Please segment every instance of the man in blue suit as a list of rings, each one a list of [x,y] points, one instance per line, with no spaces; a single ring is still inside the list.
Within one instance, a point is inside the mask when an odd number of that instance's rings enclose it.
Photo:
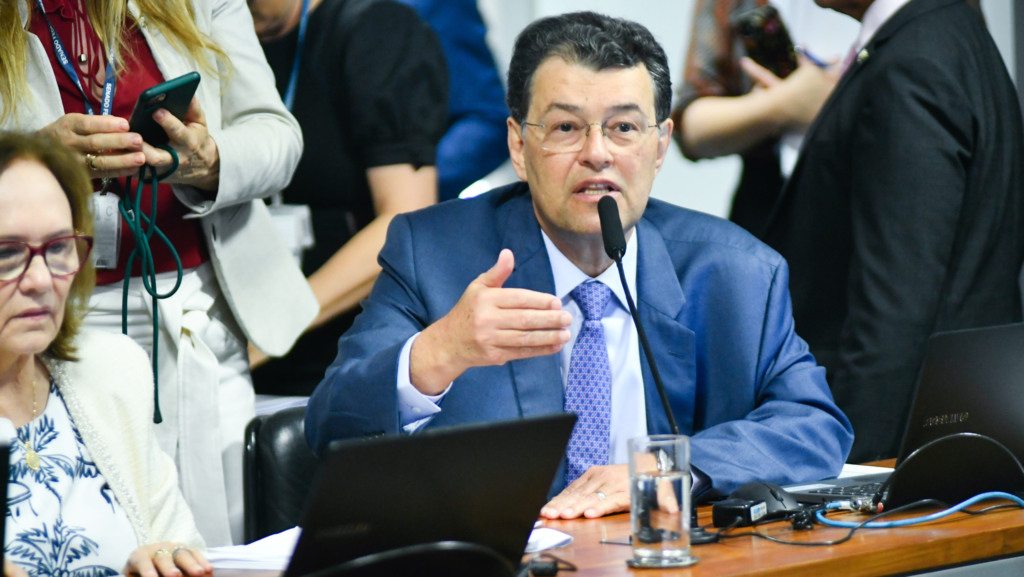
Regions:
[[[603,195],[615,198],[626,235],[625,275],[666,387],[670,408],[683,433],[691,435],[695,493],[722,494],[747,481],[802,482],[837,474],[853,441],[849,422],[833,403],[823,373],[793,329],[785,260],[742,229],[723,220],[648,199],[651,187],[669,146],[671,89],[665,54],[647,30],[638,24],[585,12],[537,20],[519,34],[509,72],[508,148],[521,182],[466,201],[445,204],[395,218],[379,260],[383,270],[352,329],[339,340],[339,355],[310,400],[306,424],[307,440],[319,452],[332,440],[560,412],[578,395],[575,342],[582,331],[599,335],[607,382],[586,381],[603,400],[579,403],[577,431],[603,421],[597,452],[584,459],[579,477],[569,472],[580,464],[571,439],[568,462],[542,515],[553,518],[592,517],[629,509],[625,446],[629,437],[669,431],[668,421],[631,322],[616,267],[604,251],[596,203]],[[576,303],[577,288],[598,283],[611,294],[598,323]]]

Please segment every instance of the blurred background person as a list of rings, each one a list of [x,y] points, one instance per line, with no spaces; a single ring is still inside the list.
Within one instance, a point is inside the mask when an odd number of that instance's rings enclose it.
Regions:
[[[443,201],[455,198],[466,188],[492,172],[508,159],[507,136],[505,123],[508,113],[505,103],[505,93],[493,55],[486,41],[487,28],[478,8],[476,0],[398,0],[412,7],[438,34],[445,56],[449,73],[449,97],[447,129],[439,144],[437,155],[437,167],[439,178],[439,199]]]
[[[291,106],[304,132],[306,146],[294,178],[282,195],[285,203],[310,206],[314,244],[302,255],[302,268],[321,305],[321,313],[287,356],[271,360],[253,372],[258,393],[310,395],[337,354],[337,339],[347,329],[380,270],[377,260],[390,220],[398,214],[431,205],[437,201],[437,147],[446,127],[448,81],[443,51],[434,31],[410,7],[388,0],[249,0],[256,30],[277,80],[277,88]],[[265,357],[256,350],[250,352],[255,366]]]
[[[0,5],[0,128],[14,127],[53,135],[77,153],[99,188],[106,178],[110,194],[94,196],[101,217],[95,249],[112,266],[98,271],[98,288],[90,303],[85,324],[120,333],[124,314],[128,334],[157,357],[161,424],[157,426],[158,441],[179,465],[181,488],[209,545],[224,545],[242,537],[241,457],[244,428],[254,414],[254,397],[246,354],[246,338],[274,355],[284,353],[316,313],[316,301],[274,229],[261,198],[286,185],[302,151],[301,131],[274,89],[273,77],[253,32],[251,18],[243,0],[67,0],[18,0]],[[158,188],[156,214],[151,214],[148,189],[138,203],[176,249],[185,272],[179,280],[175,256],[154,239],[155,292],[167,294],[181,281],[174,295],[155,302],[144,287],[138,262],[125,286],[129,255],[138,248],[125,222],[117,217],[117,199],[129,197],[124,177],[136,174],[145,163],[164,173],[174,164],[170,152],[143,142],[126,121],[143,89],[194,70],[203,76],[188,113],[179,120],[161,109],[153,117],[165,130],[181,164]]]
[[[777,0],[771,3],[777,10],[793,42],[816,55],[823,67],[804,57],[799,58],[799,67],[783,80],[751,59],[732,23],[736,17],[769,4],[767,0],[697,0],[682,84],[673,114],[676,125],[675,138],[684,156],[692,160],[739,153],[743,159],[742,172],[733,199],[729,218],[756,234],[760,233],[768,214],[795,162],[802,136],[837,83],[841,66],[838,62],[847,51],[857,32],[856,23],[836,13],[816,6],[808,0]]]
[[[937,332],[1021,322],[1022,312],[1018,275],[1024,256],[1024,131],[1018,95],[999,51],[977,9],[963,0],[816,0],[862,23],[848,69],[807,135],[798,160],[761,237],[790,263],[794,320],[816,359],[826,368],[835,400],[852,422],[856,436],[850,458],[853,463],[896,457],[929,337]]]
[[[35,577],[68,574],[111,575],[156,570],[162,575],[210,575],[212,568],[199,551],[204,545],[178,487],[174,463],[158,446],[151,417],[153,409],[152,378],[146,353],[127,337],[81,327],[96,274],[89,258],[92,242],[91,183],[79,157],[52,139],[5,133],[0,136],[0,439],[10,446],[4,560],[22,567]]]

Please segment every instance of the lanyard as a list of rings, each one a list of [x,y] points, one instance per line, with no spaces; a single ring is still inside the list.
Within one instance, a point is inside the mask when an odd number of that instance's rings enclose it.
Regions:
[[[79,76],[69,58],[62,42],[47,14],[42,0],[37,0],[41,12],[48,25],[55,54],[62,68],[75,85],[83,99],[86,111],[90,115],[96,114],[84,89]],[[109,115],[112,109],[113,97],[116,86],[113,57],[108,57],[100,114]]]
[[[284,98],[284,103],[289,112],[292,111],[295,94],[301,57],[308,18],[308,14],[309,0],[303,0],[302,11],[298,33],[298,40],[296,48],[296,52],[290,77],[286,92]]]

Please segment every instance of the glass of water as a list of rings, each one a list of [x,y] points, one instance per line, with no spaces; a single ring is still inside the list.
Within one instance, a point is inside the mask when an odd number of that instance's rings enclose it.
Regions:
[[[689,437],[682,435],[654,435],[629,439],[629,468],[631,499],[631,517],[633,558],[627,563],[631,566],[657,568],[690,566],[698,561],[690,553],[690,498],[691,477],[689,461]]]

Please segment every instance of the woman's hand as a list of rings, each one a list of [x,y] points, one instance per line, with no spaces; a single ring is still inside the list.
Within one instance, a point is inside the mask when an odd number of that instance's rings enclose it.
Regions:
[[[8,560],[4,561],[3,573],[4,577],[28,577],[27,572],[20,567],[12,563]]]
[[[170,138],[169,145],[177,153],[179,165],[176,171],[165,180],[169,183],[187,184],[208,191],[216,191],[219,183],[219,152],[216,144],[209,134],[204,113],[201,108],[197,99],[193,98],[188,111],[183,119],[178,119],[165,109],[158,109],[153,114],[153,118],[166,132]],[[147,163],[157,169],[158,174],[162,174],[172,166],[173,162],[171,155],[165,150],[147,144],[143,146]]]
[[[143,151],[143,141],[139,134],[129,132],[129,124],[127,120],[116,116],[71,113],[63,115],[37,132],[42,135],[47,135],[55,138],[81,155],[83,164],[87,167],[94,178],[115,178],[137,174],[147,157]]]
[[[213,566],[197,551],[180,543],[168,542],[164,542],[146,545],[138,548],[131,555],[123,571],[127,575],[138,575],[142,577],[175,577],[183,574],[192,577],[208,576],[213,574]]]

